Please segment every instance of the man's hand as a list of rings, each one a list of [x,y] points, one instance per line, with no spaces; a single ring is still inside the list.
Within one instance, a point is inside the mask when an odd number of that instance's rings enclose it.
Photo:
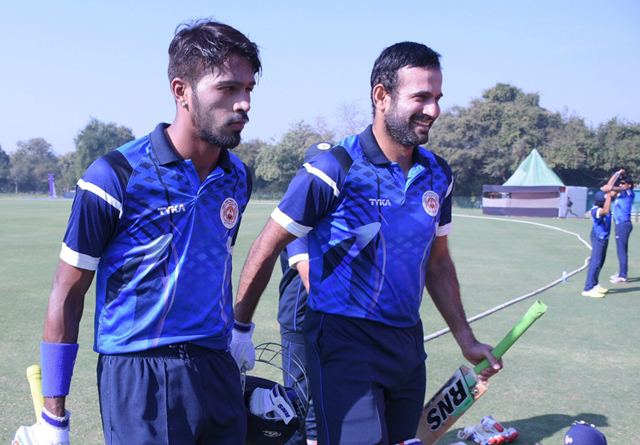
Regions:
[[[486,382],[489,378],[499,372],[502,368],[502,361],[495,358],[491,353],[493,348],[489,345],[474,340],[467,345],[461,347],[463,355],[467,360],[475,365],[486,358],[489,362],[491,366],[480,373],[479,379]]]
[[[232,333],[232,337],[230,347],[230,352],[241,371],[247,371],[253,369],[255,362],[255,348],[252,341],[252,335],[255,325],[252,323],[242,323],[235,321]]]
[[[69,421],[70,417],[70,411],[65,411],[65,417],[57,417],[50,413],[44,407],[41,420],[37,423],[28,427],[24,426],[19,428],[11,445],[70,445],[69,437],[70,425]]]

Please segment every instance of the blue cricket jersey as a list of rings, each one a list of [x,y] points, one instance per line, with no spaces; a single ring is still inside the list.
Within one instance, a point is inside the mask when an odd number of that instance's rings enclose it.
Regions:
[[[217,166],[202,183],[191,161],[183,159],[175,150],[165,134],[166,124],[159,124],[151,134],[127,144],[95,161],[79,181],[60,257],[66,263],[82,269],[96,270],[96,305],[94,325],[94,348],[98,353],[111,354],[133,352],[170,344],[189,341],[215,349],[227,349],[233,322],[231,274],[231,256],[242,213],[246,206],[251,192],[251,178],[246,167],[237,157],[222,149]]]
[[[609,238],[610,231],[611,227],[611,213],[607,213],[606,215],[598,216],[598,210],[601,208],[597,206],[593,206],[590,211],[591,216],[593,224],[592,229],[592,233],[597,239],[601,240],[605,240]]]
[[[634,191],[632,189],[628,189],[620,192],[614,201],[612,205],[612,212],[613,218],[615,223],[630,222],[631,220],[631,213],[633,204],[635,197]]]
[[[315,311],[371,320],[397,327],[414,326],[419,320],[419,309],[425,284],[425,276],[431,245],[436,236],[448,235],[450,229],[452,177],[451,170],[445,161],[422,147],[414,148],[414,162],[406,178],[399,165],[388,160],[380,148],[370,126],[360,134],[346,138],[328,152],[318,155],[305,164],[292,181],[284,197],[272,214],[272,218],[291,233],[299,237],[308,235],[310,266],[310,293],[307,305]]]

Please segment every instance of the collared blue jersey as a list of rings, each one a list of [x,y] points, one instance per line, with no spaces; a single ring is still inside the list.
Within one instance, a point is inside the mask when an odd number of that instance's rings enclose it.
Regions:
[[[369,125],[363,133],[347,138],[331,149],[307,162],[294,178],[282,200],[272,214],[272,218],[291,233],[299,237],[308,235],[310,266],[310,284],[309,307],[316,311],[372,320],[396,327],[414,326],[419,321],[419,309],[425,284],[425,277],[431,245],[435,237],[449,234],[451,219],[451,193],[453,182],[451,171],[446,161],[421,147],[414,148],[414,162],[406,178],[399,165],[388,160],[380,148]]]
[[[201,182],[191,160],[184,160],[175,150],[165,134],[166,124],[159,124],[151,134],[126,144],[94,162],[79,181],[60,257],[66,263],[82,269],[96,270],[96,305],[94,325],[94,350],[107,354],[133,352],[189,340],[214,349],[227,349],[233,322],[231,275],[231,255],[242,212],[246,207],[251,191],[251,180],[245,165],[234,155],[225,150],[221,151],[217,167]]]
[[[604,215],[598,216],[598,210],[602,208],[597,206],[593,206],[590,211],[591,216],[593,225],[592,226],[592,233],[597,239],[604,240],[608,239],[609,237],[611,226],[611,212]]]
[[[631,221],[631,213],[633,204],[635,197],[634,191],[632,189],[628,189],[620,192],[614,201],[612,205],[612,212],[613,218],[615,223],[627,222]]]

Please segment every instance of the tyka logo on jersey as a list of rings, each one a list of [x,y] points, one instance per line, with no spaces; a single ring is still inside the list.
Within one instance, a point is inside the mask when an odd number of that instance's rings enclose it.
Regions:
[[[388,199],[372,198],[368,198],[369,202],[371,206],[379,206],[383,207],[387,206],[391,206],[391,201]]]
[[[163,216],[171,214],[182,213],[186,211],[184,204],[178,204],[176,205],[172,205],[165,207],[160,207],[157,209],[161,216]]]

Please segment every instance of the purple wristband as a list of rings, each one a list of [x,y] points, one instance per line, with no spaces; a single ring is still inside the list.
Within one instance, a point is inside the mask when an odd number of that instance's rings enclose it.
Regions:
[[[250,332],[252,327],[252,323],[248,323],[248,324],[236,321],[234,321],[234,323],[233,328],[237,330],[238,331],[245,333]]]
[[[67,428],[69,425],[69,418],[68,413],[69,412],[65,411],[65,417],[60,417],[54,416],[45,409],[47,408],[43,408],[41,415],[42,419],[48,424],[58,428]]]
[[[73,370],[79,346],[78,344],[53,343],[42,341],[41,346],[42,388],[44,397],[61,397],[66,396],[69,392]]]

